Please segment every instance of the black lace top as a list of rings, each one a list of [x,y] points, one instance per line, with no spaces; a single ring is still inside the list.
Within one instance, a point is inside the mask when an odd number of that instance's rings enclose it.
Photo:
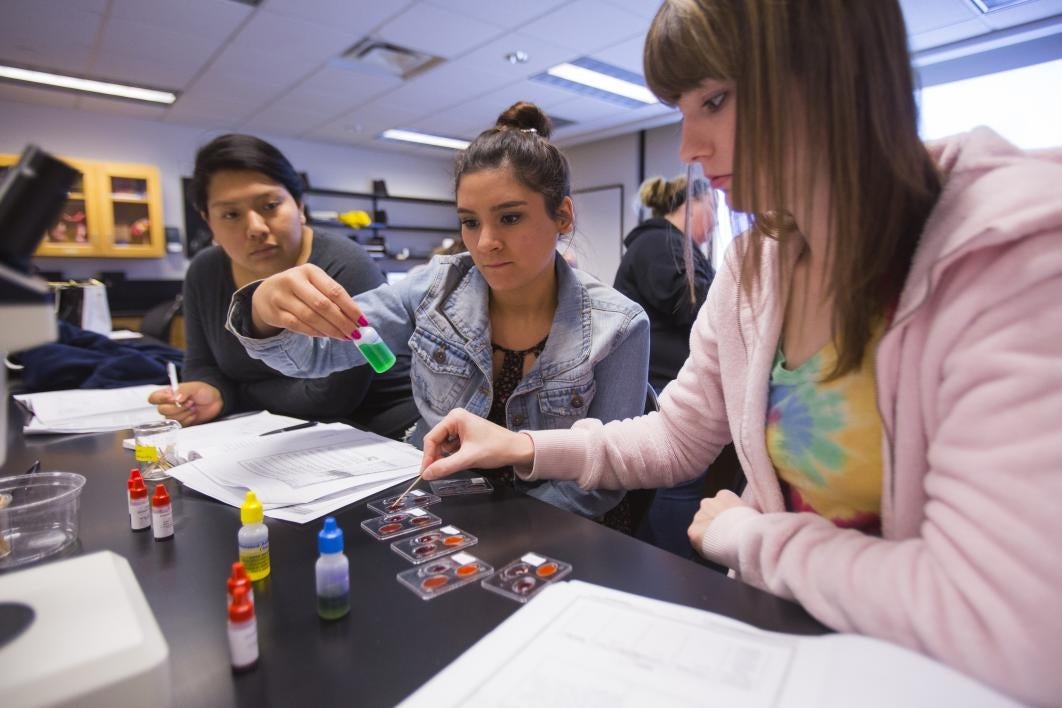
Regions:
[[[525,359],[528,354],[541,355],[549,335],[531,348],[524,350],[509,350],[492,342],[492,350],[496,352],[502,352],[504,356],[500,369],[494,378],[493,396],[492,405],[487,419],[503,427],[508,427],[505,413],[507,402],[518,384],[522,380]]]

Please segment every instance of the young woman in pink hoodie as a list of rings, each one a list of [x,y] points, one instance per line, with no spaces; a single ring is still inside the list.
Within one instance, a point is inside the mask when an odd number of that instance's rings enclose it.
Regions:
[[[985,128],[928,147],[919,142],[914,92],[901,8],[895,0],[666,0],[652,24],[645,49],[646,76],[653,93],[683,113],[681,158],[699,164],[735,210],[750,213],[753,226],[729,253],[694,327],[689,360],[662,397],[660,412],[606,425],[586,419],[567,431],[512,433],[461,411],[452,412],[425,440],[425,477],[432,480],[462,468],[514,464],[525,479],[575,479],[585,488],[637,488],[675,485],[703,471],[725,443],[734,442],[748,482],[741,499],[727,491],[703,502],[689,529],[690,541],[706,558],[728,565],[744,581],[797,602],[833,629],[878,637],[921,651],[1027,702],[1057,705],[1062,698],[1062,511],[1062,160],[1025,154]]]

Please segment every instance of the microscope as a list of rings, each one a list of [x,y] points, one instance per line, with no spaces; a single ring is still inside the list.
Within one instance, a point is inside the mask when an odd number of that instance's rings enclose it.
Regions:
[[[57,333],[52,293],[44,281],[30,275],[30,257],[47,229],[54,223],[67,199],[67,192],[78,176],[78,171],[31,144],[25,149],[16,165],[11,168],[0,183],[0,316],[4,325],[0,328],[0,355],[53,341]],[[7,433],[8,396],[6,369],[0,368],[0,433]],[[6,460],[6,434],[0,434],[0,465]]]

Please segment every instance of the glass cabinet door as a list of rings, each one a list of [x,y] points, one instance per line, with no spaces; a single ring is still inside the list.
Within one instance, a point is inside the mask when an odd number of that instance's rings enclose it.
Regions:
[[[93,196],[91,182],[92,176],[91,167],[67,158],[59,158],[79,171],[78,177],[68,192],[66,201],[59,216],[45,232],[35,255],[46,256],[84,256],[98,253],[99,247],[99,218]]]
[[[103,232],[104,254],[108,256],[131,257],[162,256],[164,249],[164,231],[162,223],[161,195],[157,170],[149,166],[103,163],[100,167],[101,207],[103,211]]]

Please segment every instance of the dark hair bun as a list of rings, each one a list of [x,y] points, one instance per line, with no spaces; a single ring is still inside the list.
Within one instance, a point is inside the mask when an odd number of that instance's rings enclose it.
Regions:
[[[538,135],[544,138],[549,138],[552,130],[552,124],[547,115],[533,103],[525,102],[517,102],[501,114],[496,121],[496,128],[504,129],[534,130]]]

